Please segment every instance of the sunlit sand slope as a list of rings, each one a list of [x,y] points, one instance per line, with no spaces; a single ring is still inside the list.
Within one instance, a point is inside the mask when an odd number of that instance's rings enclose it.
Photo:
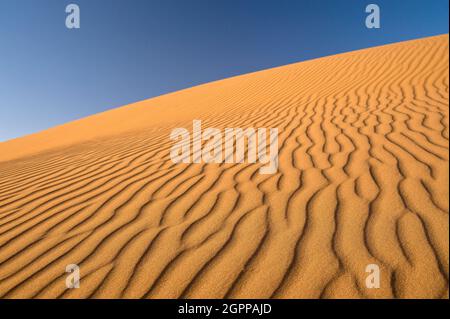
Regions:
[[[0,298],[281,298],[448,298],[449,258],[449,119],[448,34],[327,57],[227,79],[155,98],[64,125],[33,135],[0,144]],[[280,162],[278,174],[259,175],[260,164],[174,164],[168,156],[173,143],[168,137],[174,127],[192,128],[192,119],[201,119],[204,127],[277,127],[279,131]],[[66,289],[66,269],[68,264],[77,264],[81,271],[80,289]],[[373,290],[366,287],[366,267],[370,264],[380,265],[381,287]]]

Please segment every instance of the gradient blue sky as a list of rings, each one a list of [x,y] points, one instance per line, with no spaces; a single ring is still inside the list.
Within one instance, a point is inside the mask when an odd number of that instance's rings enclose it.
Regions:
[[[295,62],[352,50],[444,33],[448,33],[448,0],[270,0],[34,0],[0,0],[0,142],[123,105],[210,81]],[[65,6],[71,3],[79,4],[81,11],[81,30],[70,30],[65,27]],[[365,24],[365,6],[371,3],[377,3],[381,9],[381,29],[366,29]]]

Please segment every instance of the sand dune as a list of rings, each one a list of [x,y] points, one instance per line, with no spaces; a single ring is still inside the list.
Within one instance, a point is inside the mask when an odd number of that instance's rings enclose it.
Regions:
[[[141,102],[57,127],[43,132],[0,144],[0,298],[398,298],[448,298],[449,262],[449,118],[448,35],[444,35],[331,56],[218,81]],[[177,127],[191,128],[193,119],[200,119],[207,127],[277,127],[279,131],[279,170],[275,175],[258,174],[259,164],[174,164],[169,156],[171,146],[170,131]],[[78,264],[81,270],[80,289],[66,289],[67,264]],[[378,264],[381,270],[381,288],[366,288],[367,264]]]

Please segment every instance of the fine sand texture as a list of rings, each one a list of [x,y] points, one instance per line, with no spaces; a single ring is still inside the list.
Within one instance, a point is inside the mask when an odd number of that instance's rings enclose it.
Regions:
[[[0,144],[0,298],[449,298],[449,87],[448,34],[331,56],[244,75],[202,85],[130,105]],[[168,136],[175,127],[191,129],[193,119],[201,120],[203,127],[279,128],[279,169],[274,175],[259,174],[260,163],[174,164],[169,157],[173,142]],[[66,265],[78,264],[81,274],[80,289],[66,289]],[[368,288],[366,266],[374,263],[380,267],[381,288]]]

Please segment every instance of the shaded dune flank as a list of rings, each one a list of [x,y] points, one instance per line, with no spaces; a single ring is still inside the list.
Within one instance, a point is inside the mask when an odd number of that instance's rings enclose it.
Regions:
[[[67,124],[39,133],[0,144],[0,298],[378,298],[448,298],[449,260],[449,119],[448,34],[331,56],[218,81],[144,101]],[[257,173],[261,164],[174,164],[170,159],[170,131],[177,127],[192,128],[192,119],[200,119],[205,127],[279,127],[279,171],[271,176]],[[367,264],[379,264],[381,271],[381,288],[369,289],[365,285]],[[81,270],[80,289],[65,289],[67,264],[78,264]]]

